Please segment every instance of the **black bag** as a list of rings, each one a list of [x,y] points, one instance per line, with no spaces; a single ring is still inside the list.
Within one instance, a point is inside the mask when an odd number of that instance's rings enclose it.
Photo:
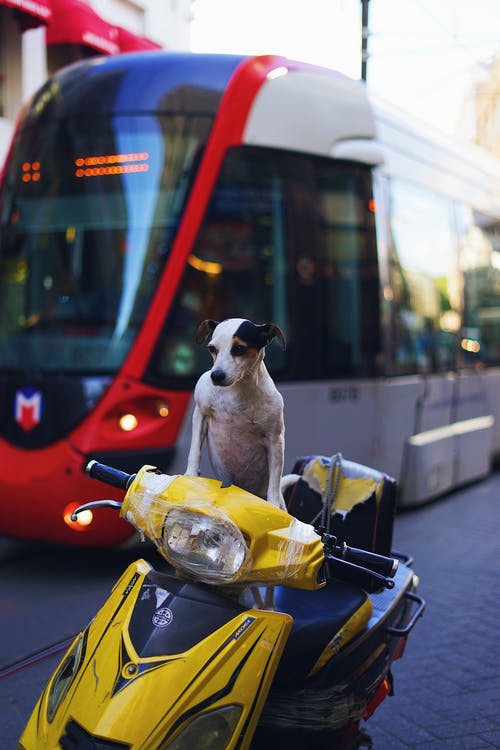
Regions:
[[[319,456],[306,456],[298,459],[292,473],[300,474],[301,478],[285,492],[285,500],[289,513],[304,522],[323,527],[337,538],[338,542],[365,549],[383,555],[390,555],[398,487],[395,479],[383,473],[361,464],[346,460],[338,453],[331,457]]]

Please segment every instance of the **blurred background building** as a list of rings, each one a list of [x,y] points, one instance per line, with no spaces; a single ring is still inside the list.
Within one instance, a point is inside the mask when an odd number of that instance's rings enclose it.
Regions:
[[[500,55],[493,59],[488,67],[487,75],[476,87],[474,93],[474,100],[476,105],[475,132],[474,141],[500,158]]]
[[[191,0],[80,0],[0,0],[0,166],[4,159],[17,116],[24,101],[56,70],[75,61],[96,55],[109,54],[145,49],[185,50],[189,48],[189,33]]]

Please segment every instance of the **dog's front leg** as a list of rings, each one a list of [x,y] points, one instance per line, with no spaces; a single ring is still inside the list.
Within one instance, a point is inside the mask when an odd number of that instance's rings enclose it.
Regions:
[[[267,450],[268,456],[268,462],[269,480],[267,494],[267,501],[280,508],[286,511],[286,506],[282,495],[280,486],[283,468],[284,456],[284,439],[282,434],[277,435],[269,442]]]
[[[202,445],[207,433],[207,421],[201,412],[198,406],[195,406],[192,419],[192,431],[191,442],[185,474],[191,476],[198,476],[200,469]]]

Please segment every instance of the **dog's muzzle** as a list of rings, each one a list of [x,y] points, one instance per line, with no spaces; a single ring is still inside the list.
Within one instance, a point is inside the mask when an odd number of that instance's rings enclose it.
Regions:
[[[210,376],[212,381],[214,385],[221,386],[226,385],[226,376],[225,371],[218,369],[211,371]]]

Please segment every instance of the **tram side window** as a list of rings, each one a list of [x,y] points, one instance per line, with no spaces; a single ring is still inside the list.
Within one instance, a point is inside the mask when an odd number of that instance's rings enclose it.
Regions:
[[[392,350],[389,354],[390,369],[395,373],[430,372],[454,367],[456,363],[457,339],[461,321],[461,283],[452,218],[452,206],[447,200],[399,180],[392,180],[390,187],[390,208],[392,241],[390,267],[394,314],[391,340]]]
[[[226,156],[200,231],[190,254],[175,304],[152,362],[152,377],[159,376],[173,387],[189,385],[208,365],[207,352],[194,342],[194,334],[199,322],[205,318],[220,320],[231,317],[247,318],[257,322],[272,321],[287,331],[287,303],[286,284],[284,200],[283,178],[279,166],[267,153],[251,149],[234,148]],[[274,344],[267,349],[266,362],[272,370],[282,370],[285,354]]]
[[[378,273],[373,213],[370,209],[371,190],[369,170],[357,166],[322,160],[318,165],[318,193],[319,248],[322,271],[324,335],[322,343],[327,375],[366,375],[373,373],[379,344],[378,325]]]
[[[460,213],[461,241],[460,261],[464,282],[464,314],[462,334],[460,344],[461,364],[467,366],[481,364],[500,364],[500,221],[462,206]]]

